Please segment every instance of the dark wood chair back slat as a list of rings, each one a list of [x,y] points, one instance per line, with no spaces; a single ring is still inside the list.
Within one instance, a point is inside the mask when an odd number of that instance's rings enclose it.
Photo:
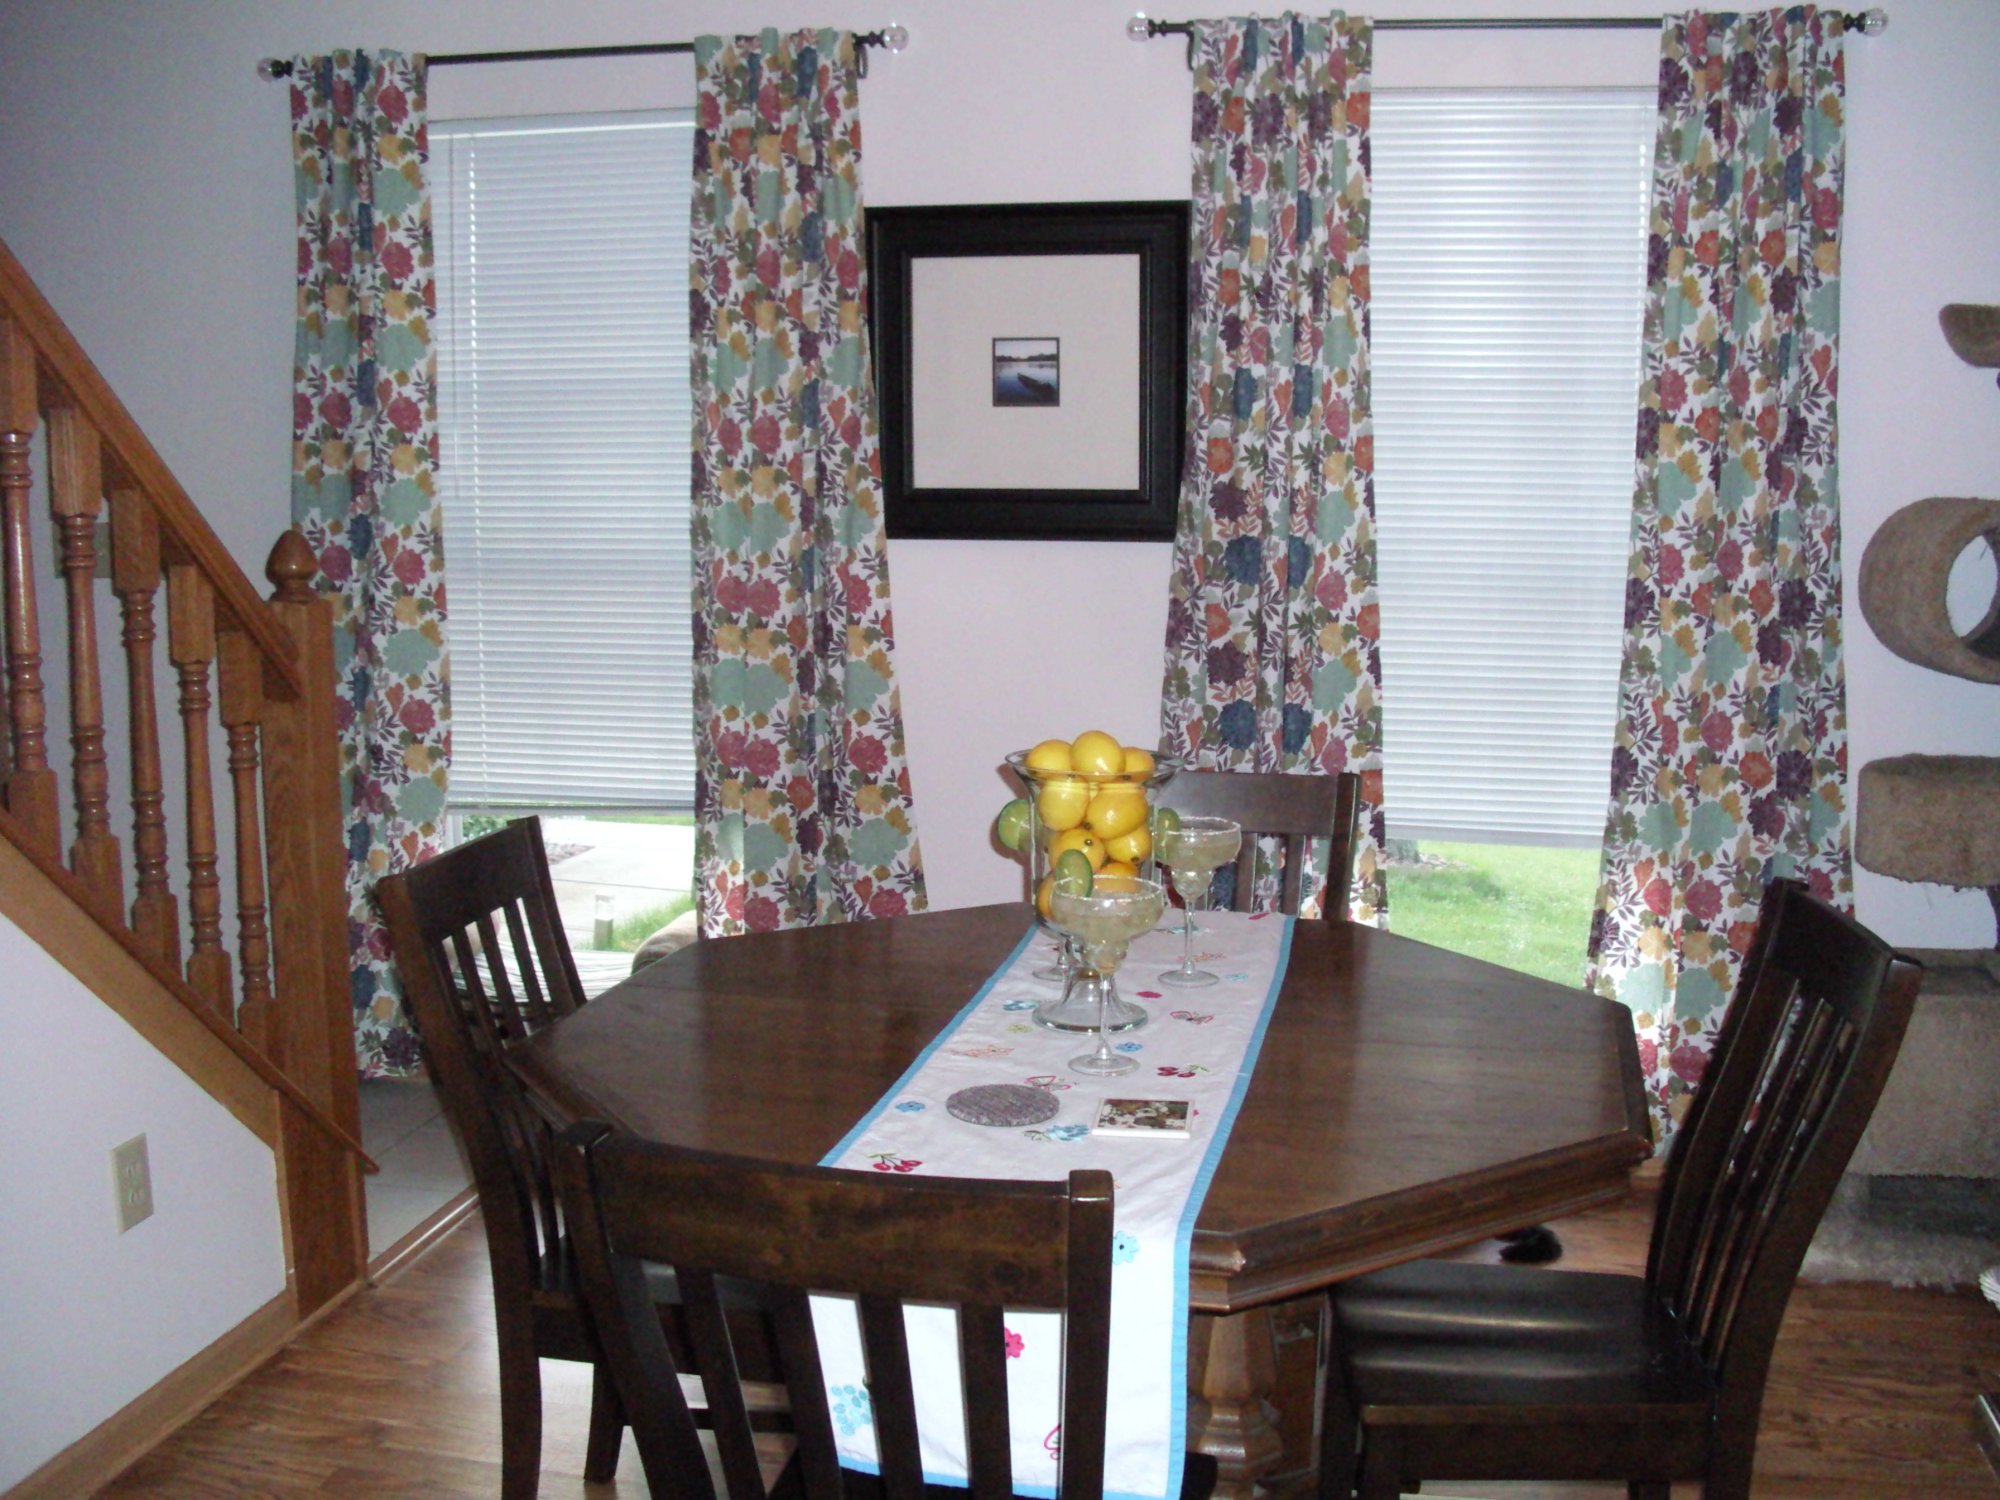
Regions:
[[[811,1401],[793,1413],[798,1467],[809,1500],[842,1500],[843,1490],[832,1417],[826,1402]],[[807,1292],[796,1289],[772,1295],[773,1313],[779,1357],[789,1379],[806,1389],[823,1390],[824,1380]]]
[[[868,1389],[878,1443],[881,1478],[888,1500],[919,1500],[924,1490],[913,1380],[901,1302],[894,1297],[863,1293],[857,1298],[863,1345],[869,1376]]]
[[[983,1306],[961,1310],[958,1354],[968,1410],[1003,1409],[1007,1400],[1004,1317],[998,1308]],[[1005,1500],[1013,1494],[1011,1447],[1006,1433],[995,1426],[979,1426],[970,1433],[972,1472],[979,1477],[973,1488],[973,1500]]]
[[[1108,1373],[1112,1183],[1104,1171],[1075,1171],[1065,1184],[928,1178],[880,1179],[861,1173],[756,1162],[667,1147],[584,1122],[566,1129],[557,1145],[557,1176],[566,1203],[579,1274],[655,1493],[681,1500],[715,1500],[669,1347],[644,1293],[643,1263],[671,1260],[681,1280],[691,1357],[710,1403],[728,1500],[765,1500],[747,1418],[732,1392],[740,1386],[736,1354],[713,1289],[717,1276],[761,1285],[774,1318],[796,1439],[795,1475],[809,1500],[842,1500],[843,1488],[807,1293],[853,1297],[858,1306],[884,1500],[922,1500],[925,1491],[903,1314],[906,1303],[946,1304],[958,1309],[972,1497],[987,1500],[1012,1495],[1002,1317],[1007,1310],[1050,1309],[1065,1315],[1061,1500],[1101,1500]]]
[[[1761,1385],[1785,1302],[1811,1240],[1887,1078],[1909,1017],[1921,971],[1859,925],[1810,897],[1798,883],[1782,879],[1770,885],[1743,977],[1688,1115],[1670,1151],[1649,1253],[1648,1278],[1657,1298],[1695,1337],[1722,1390]]]
[[[1264,844],[1263,858],[1279,860],[1281,879],[1280,911],[1295,915],[1301,908],[1310,843],[1327,839],[1326,873],[1320,894],[1321,915],[1329,921],[1347,921],[1360,802],[1360,778],[1352,772],[1333,775],[1184,770],[1163,785],[1155,796],[1159,804],[1184,814],[1227,818],[1239,824],[1246,835],[1236,863],[1234,907],[1240,911],[1252,910],[1255,869]]]

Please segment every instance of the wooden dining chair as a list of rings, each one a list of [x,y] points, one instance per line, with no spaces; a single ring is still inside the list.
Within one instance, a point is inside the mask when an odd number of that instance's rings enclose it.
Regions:
[[[1360,777],[1351,771],[1336,775],[1183,770],[1166,782],[1155,794],[1157,804],[1183,814],[1222,817],[1238,823],[1246,835],[1235,866],[1233,909],[1251,911],[1258,837],[1277,840],[1282,860],[1281,912],[1296,916],[1301,906],[1307,847],[1312,839],[1329,839],[1326,875],[1320,897],[1322,918],[1332,921],[1348,921],[1353,867],[1360,805]]]
[[[535,1496],[539,1482],[542,1415],[539,1358],[598,1362],[598,1348],[575,1284],[548,1159],[549,1134],[501,1059],[505,1047],[574,1012],[585,1000],[560,921],[538,819],[530,817],[458,846],[409,871],[387,877],[376,886],[409,1013],[449,1117],[467,1151],[485,1222],[498,1336],[502,1430],[502,1494],[509,1499]],[[586,1479],[608,1481],[616,1469],[624,1423],[614,1391],[600,1364],[594,1387],[585,1465]]]
[[[1427,1480],[1624,1480],[1634,1500],[1666,1500],[1672,1481],[1701,1480],[1704,1500],[1747,1498],[1765,1378],[1787,1299],[1811,1238],[1892,1066],[1917,992],[1920,968],[1789,880],[1768,887],[1751,949],[1704,1076],[1669,1153],[1643,1278],[1423,1261],[1360,1277],[1331,1290],[1333,1345],[1323,1416],[1322,1500],[1349,1495],[1357,1464],[1363,1500],[1384,1500]]]
[[[580,1274],[655,1497],[716,1500],[717,1490],[684,1396],[681,1375],[697,1376],[710,1407],[727,1500],[765,1500],[767,1490],[738,1389],[738,1358],[714,1291],[718,1275],[760,1284],[772,1313],[797,1444],[776,1489],[811,1500],[918,1500],[927,1495],[992,1500],[1015,1494],[1010,1446],[1004,1316],[1009,1310],[1048,1309],[1064,1314],[1059,1500],[1100,1500],[1105,1456],[1113,1231],[1113,1183],[1107,1171],[1072,1171],[1066,1183],[903,1177],[769,1163],[669,1147],[584,1121],[562,1132],[556,1170],[570,1217]],[[970,1489],[925,1484],[903,1317],[905,1303],[946,1304],[957,1310]],[[880,1477],[841,1470],[807,1292],[857,1298]],[[674,1261],[686,1305],[693,1369],[678,1365],[646,1303],[643,1267],[661,1258]],[[1181,1500],[1205,1500],[1217,1478],[1213,1460],[1189,1454]]]

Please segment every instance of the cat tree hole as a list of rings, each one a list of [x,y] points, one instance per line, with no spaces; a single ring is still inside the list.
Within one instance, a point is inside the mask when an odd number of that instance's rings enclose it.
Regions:
[[[1946,592],[1946,610],[1951,629],[1972,650],[1985,658],[2000,660],[2000,544],[1994,532],[1970,538],[1954,560],[1948,576]]]

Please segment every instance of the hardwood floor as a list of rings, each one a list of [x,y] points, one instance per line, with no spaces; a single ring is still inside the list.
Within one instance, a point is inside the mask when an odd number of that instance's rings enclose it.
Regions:
[[[118,1497],[341,1496],[348,1500],[493,1496],[499,1489],[497,1383],[483,1229],[476,1217],[394,1278],[365,1292],[303,1336],[101,1493]],[[1879,1500],[1883,1497],[2000,1497],[2000,1486],[1974,1442],[1973,1399],[1980,1390],[2000,1390],[2000,1316],[1974,1291],[1946,1294],[1869,1286],[1802,1287],[1795,1295],[1778,1348],[1764,1414],[1755,1488],[1759,1500]],[[545,1361],[544,1496],[643,1497],[647,1489],[629,1438],[616,1481],[587,1487],[581,1477],[590,1386],[585,1367]],[[1650,1196],[1559,1224],[1572,1269],[1631,1269],[1642,1259]],[[1544,1500],[1623,1497],[1623,1485],[1434,1485],[1425,1495]]]

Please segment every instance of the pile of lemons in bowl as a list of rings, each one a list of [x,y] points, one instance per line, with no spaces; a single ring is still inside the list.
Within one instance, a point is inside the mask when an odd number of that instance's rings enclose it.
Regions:
[[[1149,750],[1125,745],[1108,732],[1092,729],[1071,740],[1048,739],[1006,758],[1033,794],[1007,802],[996,818],[995,835],[1005,849],[1028,853],[1036,879],[1036,906],[1047,920],[1050,895],[1057,888],[1087,895],[1097,874],[1134,876],[1149,873],[1153,844],[1161,819],[1176,815],[1151,805],[1149,792],[1173,771]]]

